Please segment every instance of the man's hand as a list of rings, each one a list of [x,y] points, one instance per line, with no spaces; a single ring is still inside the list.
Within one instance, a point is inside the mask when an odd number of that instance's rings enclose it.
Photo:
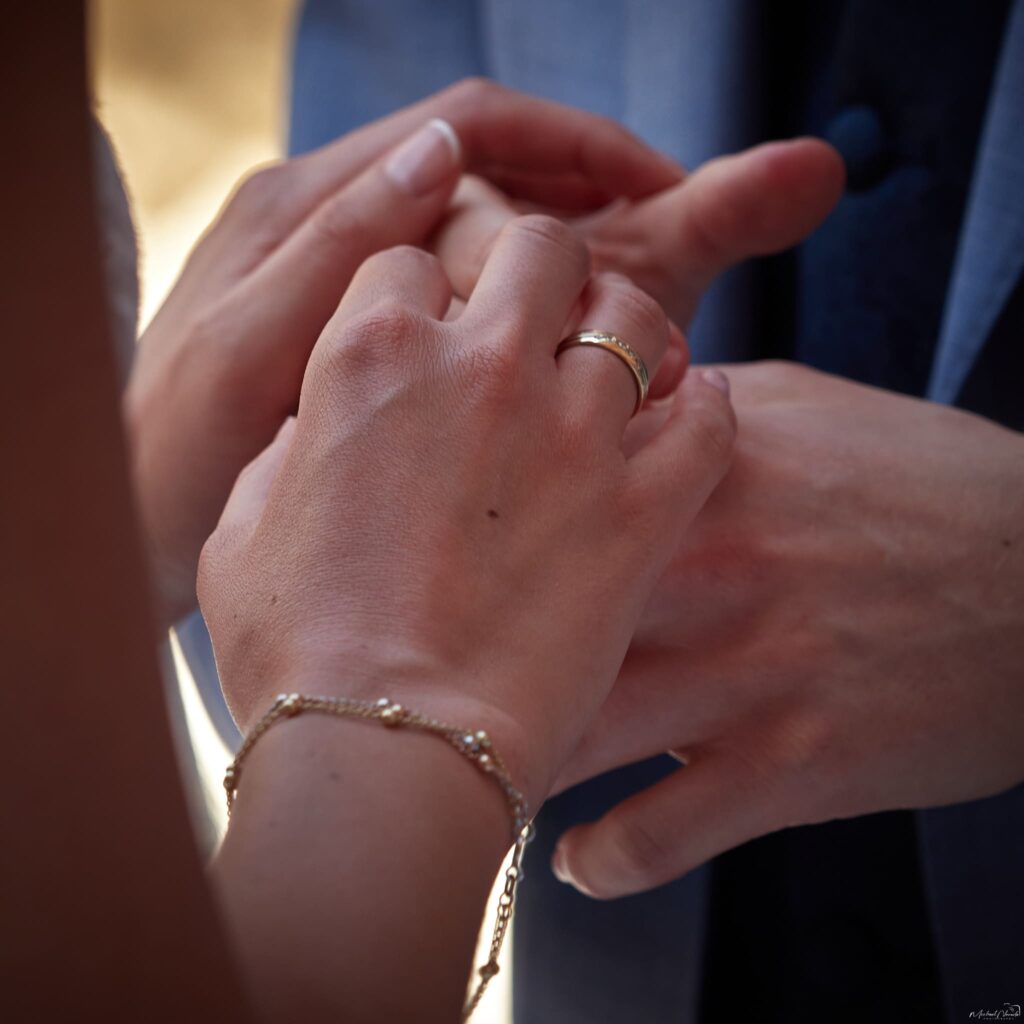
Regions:
[[[524,194],[591,208],[619,196],[638,198],[672,186],[682,175],[675,166],[609,121],[474,80],[461,84],[304,157],[259,171],[244,183],[194,251],[170,297],[145,333],[125,399],[140,507],[156,574],[163,618],[171,622],[194,606],[196,565],[201,546],[214,527],[239,471],[271,441],[284,419],[296,407],[302,376],[311,348],[358,266],[371,254],[399,243],[421,243],[441,219],[463,168],[515,178]],[[459,139],[435,125],[426,127],[431,118],[445,118]]]
[[[555,855],[556,874],[590,894],[608,898],[647,889],[676,877],[721,852],[781,827],[883,810],[953,803],[993,794],[1024,780],[1024,437],[963,412],[874,390],[789,364],[768,363],[728,368],[740,427],[734,466],[691,529],[638,628],[615,690],[561,782],[563,787],[608,769],[665,751],[674,752],[687,766],[612,810],[604,819],[565,834]],[[641,434],[657,417],[652,409],[634,421]]]
[[[844,177],[843,164],[834,149],[817,139],[800,139],[759,146],[738,154],[710,161],[681,182],[641,200],[619,202],[596,214],[569,219],[589,246],[595,267],[625,274],[658,301],[675,323],[685,330],[702,294],[719,274],[745,259],[785,250],[803,239],[821,223],[841,195]],[[516,206],[489,184],[468,177],[457,192],[452,214],[432,243],[460,296],[466,298],[471,292],[487,254],[501,226],[516,214]],[[663,367],[664,391],[672,388],[669,370],[683,371],[681,358]]]

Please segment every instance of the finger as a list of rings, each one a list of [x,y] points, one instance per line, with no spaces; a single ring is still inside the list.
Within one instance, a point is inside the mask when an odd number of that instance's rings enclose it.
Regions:
[[[466,307],[466,303],[461,299],[454,295],[444,316],[445,322],[451,322],[457,320],[462,314]]]
[[[505,167],[538,173],[553,183],[550,197],[543,187],[537,189],[538,201],[562,199],[567,174],[591,183],[595,205],[603,205],[609,196],[643,197],[672,186],[682,178],[681,168],[613,122],[580,110],[521,94],[483,79],[469,79],[303,156],[258,170],[240,184],[190,259],[217,280],[233,280],[249,272],[262,253],[273,250],[310,214],[429,120],[439,118],[451,125],[462,141],[468,167]],[[258,245],[237,245],[240,234],[252,241],[256,231]]]
[[[295,417],[290,416],[285,419],[273,441],[242,470],[229,496],[220,518],[220,527],[254,525],[259,518],[275,479],[286,456],[293,437],[296,423]]]
[[[811,398],[820,403],[823,397],[837,406],[855,394],[858,399],[878,393],[862,385],[853,385],[848,381],[801,364],[780,360],[766,360],[754,362],[710,367],[725,373],[730,379],[734,404],[737,410],[751,410],[757,407],[777,403],[792,403]]]
[[[682,184],[649,199],[629,211],[630,235],[646,238],[645,249],[636,256],[646,265],[673,267],[675,283],[681,293],[673,310],[685,327],[703,293],[716,276],[739,261],[788,249],[813,231],[827,215],[843,192],[844,171],[841,159],[833,148],[815,138],[765,144],[735,155],[713,160],[699,168]]]
[[[460,181],[447,215],[430,240],[430,247],[440,259],[457,295],[465,299],[471,295],[496,240],[505,226],[519,215],[503,194],[479,177],[467,175]]]
[[[403,244],[421,244],[439,220],[455,187],[462,164],[449,128],[432,121],[341,191],[317,207],[294,233],[237,287],[230,301],[233,315],[247,325],[243,334],[252,365],[266,365],[253,349],[265,345],[276,349],[277,392],[297,395],[305,365],[316,340],[360,264],[375,252]],[[292,382],[288,388],[279,386],[282,378]]]
[[[674,880],[719,854],[782,826],[778,806],[746,762],[723,752],[711,752],[674,772],[662,781],[617,805],[597,822],[572,828],[559,839],[552,866],[558,878],[592,897],[607,899],[641,892]]]
[[[490,164],[475,168],[476,173],[507,196],[523,204],[543,208],[540,212],[583,213],[595,210],[617,198],[578,172],[558,173],[538,173],[533,171],[508,167],[498,164]]]
[[[477,284],[459,321],[470,333],[476,327],[482,336],[494,336],[496,325],[503,325],[505,335],[529,346],[540,356],[548,357],[552,355],[587,280],[590,256],[578,235],[560,220],[540,215],[516,218],[504,227],[494,245]]]
[[[592,429],[616,443],[621,443],[623,431],[636,410],[639,394],[638,384],[628,365],[616,353],[589,345],[566,348],[558,357],[558,371],[564,390],[564,404],[569,418],[591,424]],[[657,302],[619,274],[603,273],[592,278],[584,295],[581,323],[585,329],[613,334],[638,354],[651,374],[656,372],[668,341],[668,324],[666,316]]]
[[[685,375],[689,365],[689,347],[684,334],[675,322],[670,320],[668,325],[669,335],[668,346],[650,383],[649,396],[650,400],[658,400],[674,393]]]
[[[439,320],[443,319],[450,306],[452,294],[450,284],[437,258],[421,249],[411,246],[400,246],[373,255],[364,262],[354,276],[332,320],[342,322],[374,309],[384,307],[405,309]]]
[[[676,393],[664,422],[652,438],[629,458],[631,506],[638,518],[654,524],[653,533],[664,548],[666,561],[676,549],[686,528],[690,525],[726,473],[731,462],[737,431],[736,417],[730,400],[728,379],[719,371],[704,370],[688,373]]]
[[[426,120],[433,117],[443,118],[453,126],[464,146],[467,166],[471,169],[494,165],[558,176],[574,172],[597,187],[602,194],[637,198],[671,186],[681,179],[682,171],[676,164],[609,119],[546,100],[528,96],[483,79],[469,79],[358,131],[300,160],[297,187],[317,196],[316,202],[358,172]]]
[[[552,790],[554,795],[607,771],[656,756],[673,747],[687,749],[723,728],[735,713],[735,698],[707,668],[707,659],[695,653],[693,670],[681,671],[670,663],[673,658],[679,661],[679,652],[675,649],[669,653],[638,656],[630,652],[616,683],[584,737],[560,772]],[[700,596],[694,594],[693,606],[699,606]]]

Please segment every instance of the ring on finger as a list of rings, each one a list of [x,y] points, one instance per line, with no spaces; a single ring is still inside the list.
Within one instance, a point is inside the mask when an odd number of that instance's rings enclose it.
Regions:
[[[586,345],[595,346],[613,354],[627,366],[633,375],[637,391],[636,401],[632,415],[637,413],[646,399],[649,387],[649,373],[646,365],[639,353],[624,341],[612,333],[590,330],[583,330],[568,337],[561,341],[556,350],[556,357],[569,348]]]

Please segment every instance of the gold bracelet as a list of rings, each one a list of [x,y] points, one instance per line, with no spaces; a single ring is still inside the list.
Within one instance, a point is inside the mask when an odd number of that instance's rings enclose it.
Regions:
[[[433,734],[444,740],[496,782],[503,792],[511,814],[513,850],[498,908],[488,959],[478,970],[480,980],[465,1006],[461,1020],[466,1021],[478,1005],[490,981],[499,971],[498,958],[511,917],[517,883],[523,878],[522,861],[526,846],[533,837],[533,828],[525,799],[512,782],[506,766],[484,731],[465,730],[432,718],[421,716],[386,698],[371,702],[340,698],[311,697],[293,693],[278,695],[273,705],[247,735],[226,772],[224,780],[229,817],[234,805],[243,763],[255,744],[275,722],[306,712],[317,712],[339,716],[375,720],[388,728],[405,727]]]

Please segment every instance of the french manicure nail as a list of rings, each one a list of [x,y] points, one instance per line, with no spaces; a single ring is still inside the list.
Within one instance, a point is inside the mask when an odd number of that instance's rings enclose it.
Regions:
[[[704,381],[727,396],[730,394],[730,383],[728,377],[720,371],[714,368],[703,369],[701,375]]]
[[[561,846],[557,846],[552,860],[552,869],[553,873],[558,880],[564,883],[569,884],[571,880],[567,867],[564,851]]]
[[[396,185],[413,197],[420,197],[429,193],[453,176],[461,161],[461,146],[456,132],[447,121],[435,118],[418,130],[392,153],[385,165],[385,172]]]

